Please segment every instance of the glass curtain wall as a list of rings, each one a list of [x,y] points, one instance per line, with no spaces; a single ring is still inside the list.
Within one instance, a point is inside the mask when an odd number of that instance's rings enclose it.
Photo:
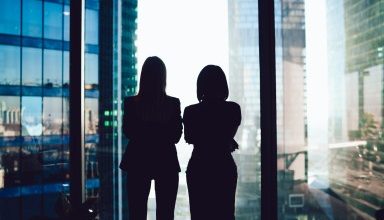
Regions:
[[[58,217],[55,209],[61,196],[69,194],[69,109],[69,27],[70,9],[69,0],[3,0],[0,12],[0,150],[0,219],[29,219],[33,217]],[[113,60],[121,50],[112,51],[114,55],[100,60],[100,50],[99,29],[102,23],[99,18],[100,4],[98,0],[88,0],[85,7],[85,122],[86,191],[87,198],[100,198],[101,187],[110,193],[115,186],[111,184],[100,184],[98,152],[100,144],[100,127],[113,125],[113,120],[100,119],[100,115],[117,115],[117,111],[99,111],[107,102],[118,106],[117,96],[113,99],[105,99],[100,103],[100,86],[107,88],[117,88],[117,68],[102,72],[98,67],[101,60]],[[120,14],[116,13],[123,3],[136,1],[103,1],[114,3],[103,10],[110,10],[111,14],[106,14],[104,20],[112,25]],[[113,40],[118,39],[117,32],[119,26],[115,25],[113,30],[104,34],[110,36],[110,43],[103,38],[105,44],[113,45]],[[112,141],[109,145],[109,155],[105,160],[112,160],[112,154],[117,146]],[[99,84],[100,74],[109,74],[112,80]],[[110,135],[117,144],[117,127]],[[126,44],[132,47],[133,37],[125,39]],[[127,73],[132,79],[136,73],[134,69]],[[101,202],[114,204],[116,200],[106,201]],[[130,26],[130,33],[134,33],[134,26]],[[131,16],[129,22],[134,22],[135,18]]]
[[[64,8],[69,2],[57,1],[46,1],[28,0],[18,1],[4,0],[0,12],[0,60],[1,64],[0,73],[0,211],[0,219],[25,219],[38,218],[44,216],[56,216],[54,209],[55,203],[60,195],[68,192],[68,181],[69,177],[68,162],[68,134],[64,128],[68,109],[64,108],[68,94],[68,90],[63,84],[63,73],[68,62],[63,59],[63,53],[68,50],[68,42],[63,39],[63,23],[67,15]]]
[[[323,0],[319,1],[291,0],[275,0],[276,50],[277,137],[278,141],[278,219],[375,219],[375,213],[384,207],[383,176],[383,123],[384,27],[384,1]]]
[[[86,199],[97,202],[99,219],[127,219],[127,203],[125,189],[125,179],[122,172],[118,167],[127,142],[121,133],[122,109],[122,101],[125,96],[136,94],[136,47],[134,43],[136,35],[137,0],[86,0],[85,21],[85,89],[84,129],[85,133],[85,159]]]
[[[260,186],[261,182],[260,161],[260,148],[261,144],[260,129],[260,80],[259,57],[259,35],[258,0],[228,0],[228,58],[229,62],[228,81],[230,92],[230,99],[236,102],[241,106],[242,114],[242,121],[235,138],[239,145],[239,149],[233,153],[237,166],[238,176],[236,198],[236,219],[246,220],[260,219]]]

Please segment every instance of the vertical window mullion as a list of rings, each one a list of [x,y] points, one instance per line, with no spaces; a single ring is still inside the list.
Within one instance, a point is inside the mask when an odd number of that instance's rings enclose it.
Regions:
[[[84,34],[85,0],[71,0],[70,3],[70,84],[69,88],[70,108],[69,123],[70,131],[69,129],[70,137],[70,195],[72,206],[76,208],[80,207],[85,198],[84,157]]]
[[[277,219],[277,151],[276,106],[276,77],[275,54],[274,1],[267,0],[259,0],[258,15],[259,13],[259,32],[260,76],[260,102],[261,124],[261,219],[267,219],[272,220]]]

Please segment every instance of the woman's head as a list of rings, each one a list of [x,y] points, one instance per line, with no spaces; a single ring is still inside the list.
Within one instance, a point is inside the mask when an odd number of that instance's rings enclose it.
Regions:
[[[229,92],[227,81],[223,70],[219,66],[213,65],[206,65],[201,71],[198,77],[197,82],[197,97],[200,102],[204,100],[225,100],[228,98]]]
[[[140,86],[138,94],[141,97],[149,98],[154,97],[164,96],[166,94],[165,90],[166,86],[166,67],[163,61],[159,57],[155,56],[151,56],[146,59],[142,67],[140,79]]]

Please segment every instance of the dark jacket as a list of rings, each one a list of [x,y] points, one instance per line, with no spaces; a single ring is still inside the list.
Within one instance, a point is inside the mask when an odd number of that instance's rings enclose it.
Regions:
[[[218,159],[227,157],[233,151],[237,148],[237,144],[233,139],[240,124],[241,120],[241,112],[240,107],[236,102],[218,101],[203,101],[197,104],[186,107],[184,111],[183,121],[184,123],[184,137],[187,143],[195,145],[188,168],[195,163],[205,163],[203,162],[211,163],[214,161],[218,162]]]
[[[166,96],[163,101],[157,104],[146,102],[136,96],[124,98],[123,132],[129,140],[127,147],[120,164],[121,169],[128,172],[138,172],[153,175],[166,172],[180,172],[180,168],[175,145],[180,139],[182,132],[182,122],[180,110],[180,102],[177,98]]]

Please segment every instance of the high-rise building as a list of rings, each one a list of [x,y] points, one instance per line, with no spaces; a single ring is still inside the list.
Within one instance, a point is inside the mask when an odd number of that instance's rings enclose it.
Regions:
[[[60,195],[69,193],[69,97],[69,25],[70,9],[69,0],[47,0],[43,1],[29,0],[18,1],[4,0],[0,12],[0,177],[0,219],[27,219],[38,216],[56,216],[55,205]],[[135,40],[137,0],[108,1],[104,0],[86,0],[85,9],[85,135],[86,197],[99,197],[100,216],[105,219],[116,219],[123,214],[122,207],[124,184],[118,169],[118,159],[124,145],[121,142],[121,130],[117,123],[122,114],[121,101],[124,96],[134,94],[136,90],[136,54]]]
[[[236,215],[238,219],[258,219],[260,212],[260,156],[259,152],[260,144],[260,95],[259,72],[258,15],[258,0],[228,0],[228,17],[229,49],[229,69],[228,78],[230,94],[230,99],[236,102],[241,106],[242,112],[242,121],[237,133],[236,138],[239,144],[239,149],[233,154],[238,167],[238,178],[236,198]]]
[[[257,0],[240,0],[236,1],[229,1],[228,9],[229,23],[229,76],[230,98],[239,103],[242,108],[243,120],[236,137],[241,147],[235,155],[239,172],[237,202],[238,218],[248,219],[257,218],[259,213],[260,191],[260,156],[259,152],[260,144],[260,105],[259,64],[258,25]],[[276,46],[276,86],[278,155],[279,169],[285,172],[281,177],[292,178],[288,181],[303,181],[307,178],[306,157],[306,101],[305,46],[304,1],[279,0],[275,2]],[[295,158],[293,162],[287,158]],[[287,195],[281,197],[286,200]]]
[[[379,186],[384,175],[381,156],[383,152],[382,145],[382,139],[384,99],[383,87],[384,59],[384,24],[383,1],[359,1],[346,0],[342,1],[327,1],[328,34],[329,77],[330,91],[330,126],[329,143],[345,142],[343,147],[330,148],[329,170],[331,187],[346,204],[352,207],[360,214],[368,218],[374,218],[376,210],[380,209],[383,204],[383,192]],[[366,182],[365,188],[361,191],[363,185],[362,181]]]
[[[307,180],[307,137],[306,86],[305,42],[305,13],[304,0],[275,0],[275,36],[276,82],[277,138],[278,183],[278,218],[291,216],[294,211],[289,205],[290,196],[297,193],[297,189]]]

